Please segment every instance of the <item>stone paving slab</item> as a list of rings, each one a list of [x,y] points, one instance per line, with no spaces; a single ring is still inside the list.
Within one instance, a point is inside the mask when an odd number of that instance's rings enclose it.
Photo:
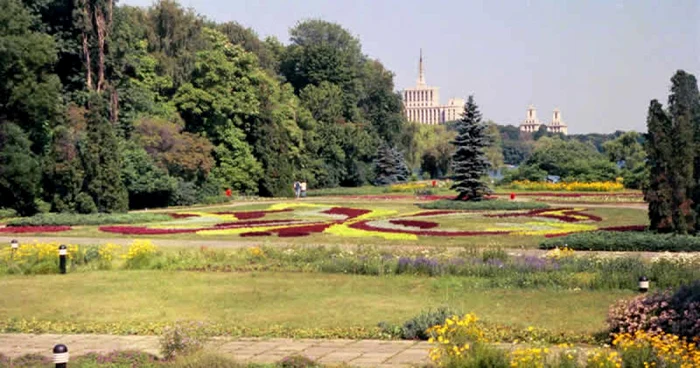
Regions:
[[[337,364],[360,367],[408,367],[422,365],[428,363],[428,352],[430,344],[423,342],[404,341],[321,339],[276,339],[215,337],[206,348],[242,362],[269,363],[277,362],[285,357],[296,354],[303,355],[322,363]],[[104,353],[118,350],[136,350],[158,355],[158,336],[71,335],[43,334],[0,334],[0,353],[10,357],[15,357],[30,353],[37,353],[50,356],[53,346],[59,343],[65,344],[73,357],[92,352]]]

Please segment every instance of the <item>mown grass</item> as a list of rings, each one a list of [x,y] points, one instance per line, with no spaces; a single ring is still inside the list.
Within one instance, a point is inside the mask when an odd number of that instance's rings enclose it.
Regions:
[[[269,272],[263,273],[208,273],[152,271],[109,271],[45,276],[9,276],[0,278],[3,296],[0,300],[0,316],[6,319],[17,318],[85,323],[174,322],[180,320],[207,321],[231,326],[263,328],[278,326],[303,329],[307,328],[374,327],[380,321],[399,323],[427,308],[448,305],[459,310],[476,313],[488,322],[522,327],[533,326],[562,332],[591,333],[603,329],[607,307],[618,299],[633,295],[628,291],[580,291],[480,289],[471,287],[477,280],[449,278],[431,278],[407,276],[375,277],[365,276]]]

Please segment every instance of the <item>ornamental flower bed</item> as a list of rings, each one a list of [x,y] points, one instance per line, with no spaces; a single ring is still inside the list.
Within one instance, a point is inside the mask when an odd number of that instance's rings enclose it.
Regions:
[[[574,191],[597,192],[612,192],[624,190],[624,185],[620,182],[561,182],[557,183],[545,182],[533,182],[525,180],[526,181],[513,181],[508,187],[513,189],[524,190],[535,190],[558,191]]]
[[[538,209],[525,212],[497,214],[487,214],[486,217],[503,218],[517,217],[550,218],[565,222],[572,222],[590,221],[599,222],[603,220],[598,216],[582,212],[584,209],[564,208],[556,208],[552,209]]]
[[[434,228],[438,226],[438,224],[434,222],[425,221],[407,220],[391,220],[390,223],[409,227],[416,227],[422,229],[429,229]]]
[[[0,233],[42,233],[61,232],[70,230],[73,228],[70,226],[8,226],[10,227],[0,228]]]
[[[359,209],[348,208],[342,207],[334,207],[330,209],[321,213],[332,215],[342,215],[347,216],[347,220],[353,219],[372,212],[371,210]]]
[[[232,215],[241,220],[254,219],[262,218],[268,214],[273,213],[291,212],[294,211],[290,208],[287,209],[255,211],[233,212],[215,212],[215,214],[220,215]]]

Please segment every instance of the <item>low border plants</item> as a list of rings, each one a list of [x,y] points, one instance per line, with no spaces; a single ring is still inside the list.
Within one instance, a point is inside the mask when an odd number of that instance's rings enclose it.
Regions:
[[[549,208],[549,205],[545,203],[529,201],[486,200],[478,201],[468,201],[446,200],[443,199],[431,202],[418,204],[418,207],[425,209],[452,210],[524,210]]]
[[[118,213],[110,214],[106,213],[90,214],[50,213],[38,214],[30,217],[18,218],[8,221],[8,227],[37,226],[66,226],[89,225],[124,224],[145,223],[150,222],[167,221],[172,220],[172,217],[166,214],[146,213]]]
[[[687,235],[663,234],[659,234],[651,232],[617,231],[596,231],[592,232],[586,232],[576,233],[561,237],[546,239],[540,244],[540,249],[552,249],[565,245],[571,249],[577,250],[600,251],[632,251],[669,252],[695,252],[700,251],[700,237]]]

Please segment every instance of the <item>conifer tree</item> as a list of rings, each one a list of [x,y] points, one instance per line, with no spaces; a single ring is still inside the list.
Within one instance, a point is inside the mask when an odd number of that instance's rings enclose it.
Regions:
[[[669,163],[672,159],[671,120],[664,111],[661,104],[656,100],[652,100],[648,109],[647,126],[648,132],[645,147],[647,154],[647,165],[649,165],[649,185],[644,188],[644,195],[649,207],[648,213],[651,229],[661,232],[669,232],[673,230],[672,209],[672,191],[670,181]]]
[[[85,172],[85,190],[91,196],[100,212],[124,212],[128,210],[128,193],[122,180],[120,160],[118,145],[114,127],[110,123],[107,118],[109,112],[103,97],[97,93],[93,93],[89,100],[87,122],[87,143],[82,153]]]
[[[457,136],[452,143],[456,148],[452,161],[453,175],[454,182],[451,188],[458,192],[457,200],[464,200],[479,201],[492,191],[481,178],[486,175],[490,165],[486,156],[486,149],[491,143],[487,131],[487,126],[480,121],[482,117],[472,95],[468,97],[462,117],[456,124]]]
[[[396,177],[395,182],[405,182],[409,180],[411,176],[411,172],[408,167],[404,157],[403,153],[395,147],[392,150],[392,154],[394,157],[395,166],[396,170]]]
[[[375,165],[375,185],[381,186],[388,185],[396,182],[398,171],[396,163],[396,158],[394,154],[394,150],[386,143],[382,143],[378,149],[374,165]]]
[[[695,228],[696,214],[693,205],[693,196],[695,192],[697,174],[693,172],[695,161],[698,155],[695,137],[695,123],[700,117],[699,95],[697,82],[694,76],[679,69],[671,79],[672,85],[668,103],[669,113],[672,120],[672,138],[671,183],[673,194],[674,228],[677,233],[685,234],[689,232],[694,232]]]

